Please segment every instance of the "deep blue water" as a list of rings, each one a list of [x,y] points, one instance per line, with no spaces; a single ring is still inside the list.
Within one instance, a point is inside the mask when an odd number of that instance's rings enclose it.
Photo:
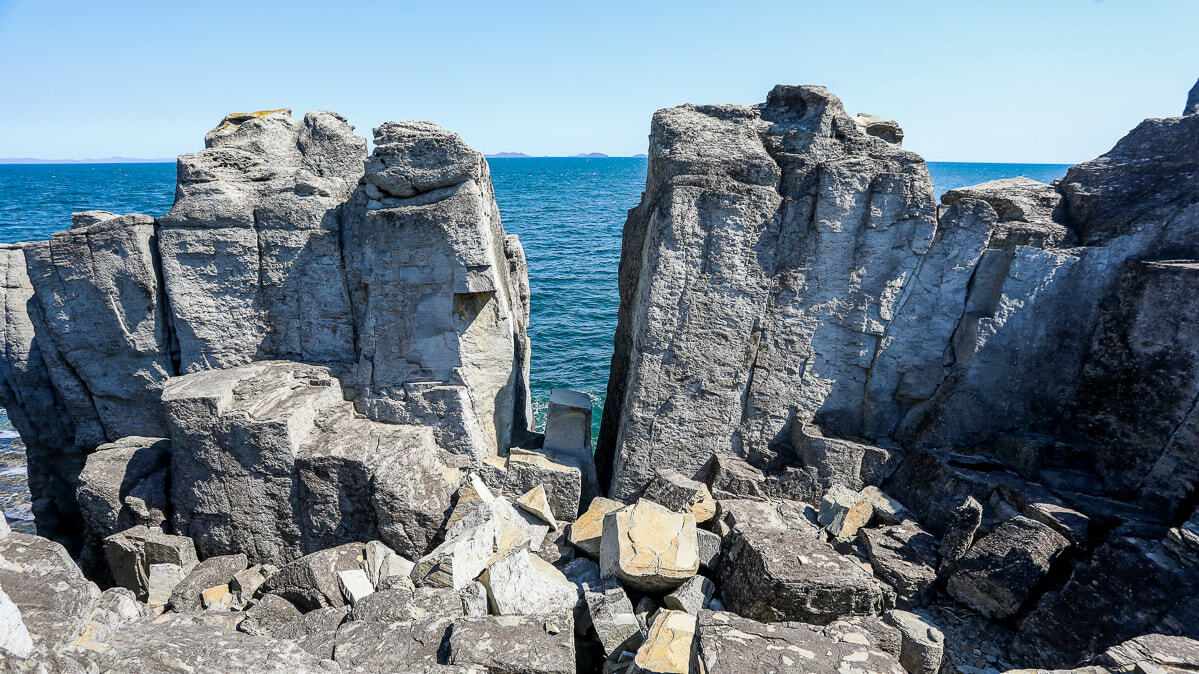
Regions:
[[[552,387],[567,387],[589,393],[596,403],[593,432],[598,432],[618,306],[617,283],[621,231],[627,210],[638,203],[645,181],[646,160],[642,158],[517,158],[489,160],[498,203],[506,230],[521,236],[529,263],[532,298],[532,383],[537,424],[543,423],[545,402]],[[168,211],[174,199],[175,166],[171,164],[86,164],[78,165],[0,165],[0,242],[39,240],[68,227],[71,212],[92,209],[162,215]],[[996,164],[929,162],[929,167],[937,192],[1000,178],[1023,176],[1047,182],[1065,175],[1066,165]],[[0,415],[0,504],[16,527],[29,530],[29,498],[25,483],[23,449],[6,416]]]

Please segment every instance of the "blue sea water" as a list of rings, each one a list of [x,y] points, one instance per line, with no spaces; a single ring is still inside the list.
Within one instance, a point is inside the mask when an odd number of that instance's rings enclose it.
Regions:
[[[506,230],[521,236],[529,263],[532,298],[532,382],[536,423],[542,425],[548,392],[556,386],[588,392],[596,403],[593,432],[598,432],[618,307],[617,278],[622,228],[627,210],[637,204],[643,191],[647,161],[643,158],[513,158],[489,160],[497,199]],[[68,227],[71,212],[91,209],[163,215],[174,201],[175,164],[72,164],[68,165],[0,165],[0,243],[39,240]],[[1067,165],[929,162],[929,169],[939,197],[946,190],[1001,178],[1023,176],[1047,182],[1064,176]],[[23,449],[5,415],[0,414],[0,504],[16,529],[30,530],[29,497],[25,482]]]

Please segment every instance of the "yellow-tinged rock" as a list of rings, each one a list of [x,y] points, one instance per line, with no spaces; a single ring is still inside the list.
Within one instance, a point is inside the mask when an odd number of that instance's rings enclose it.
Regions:
[[[496,498],[477,473],[471,473],[459,489],[457,495],[457,501],[445,526],[447,530],[476,509],[480,504],[492,502]]]
[[[626,506],[622,502],[602,497],[596,497],[590,504],[587,511],[581,515],[569,526],[568,539],[571,544],[591,557],[598,559],[600,552],[600,545],[603,528],[604,516]]]
[[[639,670],[648,674],[690,674],[693,657],[694,645],[697,626],[697,617],[683,611],[669,610],[661,610],[656,616],[646,640],[637,651],[634,661]]]
[[[664,591],[673,589],[698,572],[699,564],[698,539],[695,516],[689,512],[677,513],[646,499],[639,499],[636,504],[605,514],[599,556],[601,576],[614,576],[630,588],[645,591]]]
[[[524,510],[546,522],[554,531],[558,530],[559,526],[550,506],[545,491],[544,485],[539,484],[521,496],[517,500],[517,505]]]
[[[227,598],[231,600],[228,584],[221,584],[203,590],[201,594],[202,603],[205,608],[214,608],[225,604]]]

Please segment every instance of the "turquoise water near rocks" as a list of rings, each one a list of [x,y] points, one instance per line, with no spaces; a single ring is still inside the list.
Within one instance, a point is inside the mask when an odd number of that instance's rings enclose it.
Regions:
[[[628,210],[637,204],[645,184],[646,158],[499,158],[489,160],[497,199],[506,230],[521,236],[529,263],[532,298],[532,382],[536,423],[541,426],[550,388],[567,387],[588,393],[596,403],[593,432],[598,432],[618,307],[617,280],[622,227]],[[68,227],[72,211],[100,209],[121,213],[139,212],[157,216],[167,213],[174,199],[175,164],[71,164],[67,165],[0,165],[0,243],[39,240]],[[6,415],[0,414],[0,504],[16,530],[32,531],[23,448]],[[1023,176],[1047,182],[1064,176],[1067,165],[929,162],[929,168],[938,196],[946,190],[1000,178]]]

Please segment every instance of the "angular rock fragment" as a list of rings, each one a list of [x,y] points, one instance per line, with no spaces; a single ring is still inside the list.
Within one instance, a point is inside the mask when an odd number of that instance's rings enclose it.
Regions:
[[[568,539],[570,543],[593,559],[599,559],[604,520],[607,514],[622,508],[626,505],[618,501],[602,497],[598,497],[589,504],[588,509],[569,525],[568,532]]]
[[[703,523],[715,516],[716,505],[706,484],[688,478],[677,471],[669,469],[658,469],[640,497],[664,506],[676,512],[691,512],[695,517],[697,523]]]
[[[437,671],[440,650],[451,629],[453,617],[431,617],[426,619],[401,622],[348,621],[342,624],[336,632],[333,659],[341,666],[342,670],[370,672],[422,672]]]
[[[159,527],[165,522],[168,509],[168,482],[166,478],[170,459],[169,441],[161,438],[135,437],[122,438],[116,442],[102,445],[89,455],[79,478],[79,485],[76,496],[92,546],[101,547],[103,538],[137,525]]]
[[[516,504],[525,511],[537,517],[549,525],[552,530],[558,530],[559,526],[546,497],[544,485],[539,484],[516,500]]]
[[[621,651],[636,651],[641,639],[641,627],[634,612],[633,606],[623,588],[614,580],[610,578],[584,586],[584,595],[589,622],[593,626],[603,648],[605,655],[610,656]]]
[[[582,500],[583,478],[584,472],[578,460],[569,454],[562,454],[548,450],[533,451],[513,447],[501,466],[497,460],[491,462],[496,469],[484,473],[490,484],[506,495],[517,498],[540,484],[545,490],[547,499],[556,519],[563,521],[571,521],[577,517]]]
[[[605,515],[599,560],[602,575],[615,577],[630,588],[645,591],[660,591],[673,589],[698,572],[699,562],[695,517],[690,513],[682,514],[673,512],[650,501],[639,499],[635,504]]]
[[[116,630],[128,623],[151,614],[149,608],[145,605],[138,602],[132,591],[125,588],[116,587],[105,590],[96,601],[86,619],[81,635],[72,645],[73,649],[81,650],[106,649],[105,643]]]
[[[139,525],[104,538],[104,550],[111,574],[117,585],[133,590],[140,597],[145,597],[149,588],[148,581],[150,566],[154,564],[172,564],[178,566],[185,576],[198,562],[191,538],[166,534],[161,531]]]
[[[835,484],[825,494],[821,501],[818,522],[835,538],[848,539],[856,535],[859,529],[867,524],[873,514],[873,507],[868,499],[860,493]]]
[[[469,617],[481,617],[489,614],[489,605],[487,589],[483,584],[476,581],[469,584],[459,590],[458,594],[461,600],[463,614]]]
[[[473,618],[459,618],[454,621],[448,639],[447,664],[459,667],[479,668],[488,672],[519,672],[527,674],[573,674],[575,670],[575,646],[570,616],[520,616],[502,615]]]
[[[872,521],[890,525],[897,524],[904,520],[909,519],[910,515],[902,504],[889,496],[877,487],[869,485],[862,489],[860,493],[871,504],[873,515]]]
[[[400,588],[380,590],[363,598],[355,605],[349,615],[349,620],[387,623],[401,621],[423,620],[427,618],[446,617],[454,617],[464,614],[464,607],[461,594],[447,588],[421,587],[423,588]]]
[[[1137,637],[1111,647],[1095,659],[1095,664],[1119,670],[1130,666],[1147,664],[1159,667],[1168,672],[1178,671],[1182,672],[1199,670],[1199,640],[1191,638],[1158,634],[1150,634]]]
[[[697,537],[699,560],[701,569],[714,570],[718,568],[721,551],[722,541],[720,535],[703,529],[697,529]]]
[[[337,574],[338,582],[346,602],[352,606],[356,604],[366,597],[374,593],[374,586],[365,572],[360,569],[341,570]]]
[[[167,605],[175,589],[185,579],[185,573],[180,565],[169,563],[150,564],[147,576],[147,586],[145,600],[149,605],[162,607]]]
[[[244,618],[237,627],[239,631],[258,636],[272,636],[284,626],[298,619],[303,615],[296,605],[279,595],[273,594],[265,594],[250,607],[246,610]]]
[[[563,573],[547,562],[529,553],[528,549],[519,549],[491,563],[478,579],[486,587],[492,612],[498,615],[539,615],[572,612],[578,600],[578,589]]]
[[[634,662],[641,672],[656,674],[689,674],[695,655],[695,639],[697,628],[697,617],[682,611],[665,610],[657,613],[647,635],[644,643],[638,648]]]
[[[896,605],[905,609],[922,605],[929,597],[937,580],[937,570],[938,556],[936,539],[914,522],[910,521],[878,529],[860,529],[857,538],[863,545],[869,557],[873,573],[893,588],[896,594]]]
[[[815,624],[825,624],[843,616],[878,614],[882,608],[883,594],[876,582],[860,565],[837,553],[830,545],[808,534],[780,528],[739,525],[726,537],[725,549],[718,580],[724,604],[740,615],[767,622],[798,620]]]
[[[764,497],[768,495],[767,481],[765,475],[758,469],[738,457],[722,454],[714,454],[710,460],[706,479],[712,491],[720,499],[758,497]]]
[[[359,569],[365,546],[361,543],[348,543],[341,546],[309,554],[283,566],[268,578],[261,588],[262,592],[281,596],[306,611],[328,606],[340,606],[346,604],[338,582],[338,572]]]
[[[899,658],[902,665],[910,674],[936,674],[940,671],[945,644],[945,637],[936,627],[928,623],[915,614],[899,610],[893,610],[884,614],[884,619],[897,628],[902,636],[901,652]]]
[[[812,626],[794,622],[765,624],[727,612],[703,610],[699,613],[697,642],[699,659],[707,674],[740,674],[744,672],[784,673],[791,672],[815,672],[832,674],[845,671],[869,672],[873,674],[903,674],[905,670],[894,656],[875,647],[865,638],[839,640],[825,635]]]
[[[22,618],[20,610],[4,591],[0,588],[0,651],[9,655],[21,658],[27,657],[33,651],[33,642]]]
[[[970,495],[953,512],[941,541],[939,549],[942,562],[939,570],[944,576],[952,571],[957,562],[965,555],[973,542],[974,536],[981,523],[983,513],[981,505]]]
[[[1069,541],[1045,525],[1033,520],[1018,516],[1002,524],[975,544],[959,561],[956,569],[948,581],[947,590],[955,598],[986,617],[999,620],[1014,615],[1022,608],[1024,602],[1042,582],[1056,557],[1069,546]]]
[[[714,583],[702,576],[693,576],[673,591],[663,597],[663,605],[668,609],[686,612],[697,616],[700,610],[707,607],[716,589]]]
[[[837,484],[852,491],[861,491],[866,485],[879,485],[895,470],[903,456],[902,451],[896,447],[888,448],[844,439],[825,436],[819,427],[812,425],[797,424],[792,427],[791,440],[805,466],[815,468],[819,484],[826,490]]]
[[[817,528],[818,513],[809,505],[785,500],[759,500],[730,499],[717,501],[717,522],[718,530],[723,536],[732,529],[743,524],[772,528],[791,529],[798,532],[804,532],[814,537],[819,536],[821,531]]]
[[[271,565],[256,565],[249,568],[236,572],[229,582],[230,590],[235,596],[237,603],[244,604],[252,599],[257,591],[265,583],[265,579],[279,570]]]
[[[587,394],[560,388],[556,388],[551,391],[547,407],[544,445],[545,449],[573,458],[579,467],[582,474],[581,502],[586,503],[602,493],[596,473],[591,442],[592,400]]]
[[[244,554],[209,557],[193,568],[171,594],[169,603],[172,611],[179,612],[190,612],[202,609],[201,593],[212,587],[231,583],[236,574],[246,569],[248,562]]]
[[[292,621],[275,629],[274,632],[277,638],[293,641],[307,652],[325,660],[332,660],[333,656],[337,630],[347,617],[350,607],[327,607],[311,611]]]

